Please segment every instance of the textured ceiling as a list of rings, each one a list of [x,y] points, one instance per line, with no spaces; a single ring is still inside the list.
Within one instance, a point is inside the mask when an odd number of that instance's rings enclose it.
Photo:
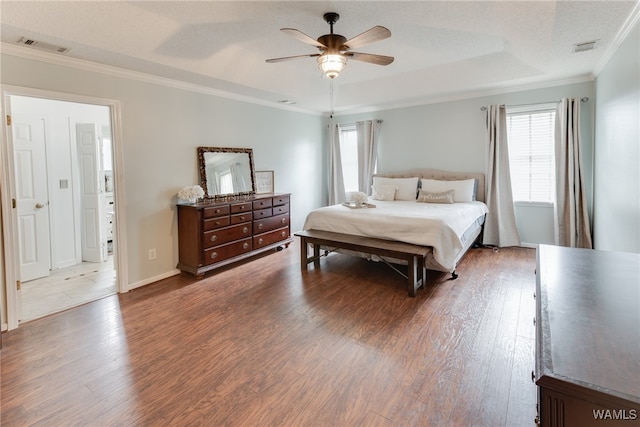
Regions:
[[[322,14],[331,11],[339,12],[341,18],[334,26],[334,32],[350,38],[376,25],[386,26],[392,33],[391,38],[364,46],[356,51],[394,56],[396,61],[385,67],[350,60],[342,74],[334,82],[334,108],[336,112],[415,104],[525,86],[591,78],[621,29],[637,5],[636,1],[330,1],[73,1],[5,1],[0,4],[1,38],[5,51],[16,52],[16,42],[23,37],[70,48],[66,56],[176,80],[269,103],[287,99],[296,102],[295,108],[323,113],[330,109],[329,79],[321,77],[314,58],[269,64],[265,63],[266,58],[317,53],[316,49],[280,32],[283,27],[296,28],[314,38],[330,32]],[[598,39],[595,50],[573,54],[573,44]]]

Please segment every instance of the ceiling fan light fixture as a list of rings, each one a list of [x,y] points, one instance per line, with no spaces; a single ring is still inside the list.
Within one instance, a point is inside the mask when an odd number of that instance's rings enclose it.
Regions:
[[[319,56],[317,60],[319,68],[325,76],[332,79],[338,76],[341,71],[345,68],[347,60],[346,57],[340,54],[324,54]]]

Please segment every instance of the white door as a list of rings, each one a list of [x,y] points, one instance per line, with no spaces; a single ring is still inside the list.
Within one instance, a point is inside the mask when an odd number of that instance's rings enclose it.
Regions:
[[[99,262],[106,260],[105,251],[106,243],[103,239],[104,214],[103,210],[104,202],[103,184],[100,178],[101,172],[101,152],[95,124],[89,123],[80,123],[75,126],[79,157],[79,167],[81,176],[80,183],[80,193],[82,232],[82,261]]]
[[[12,125],[16,183],[16,203],[19,243],[20,280],[23,282],[49,276],[51,263],[50,252],[49,212],[46,161],[45,132],[45,123],[42,117],[26,114],[13,114],[12,119]]]

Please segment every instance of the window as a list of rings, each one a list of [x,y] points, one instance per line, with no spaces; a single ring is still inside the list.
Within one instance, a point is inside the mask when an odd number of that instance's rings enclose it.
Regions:
[[[358,174],[358,161],[357,138],[356,126],[350,126],[340,127],[340,151],[343,177],[346,193],[359,191]]]
[[[220,175],[220,194],[224,194],[233,193],[233,187],[232,174],[228,171]]]
[[[530,202],[553,203],[555,193],[554,186],[555,178],[554,155],[555,120],[555,105],[549,107],[524,110],[507,110],[507,127],[510,169],[512,189],[514,202]]]

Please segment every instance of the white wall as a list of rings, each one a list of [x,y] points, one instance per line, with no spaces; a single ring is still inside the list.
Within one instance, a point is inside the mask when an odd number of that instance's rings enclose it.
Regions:
[[[401,171],[416,168],[431,168],[467,172],[484,172],[486,159],[485,128],[485,113],[479,108],[491,104],[515,105],[543,103],[559,100],[564,97],[589,97],[589,101],[581,104],[581,132],[583,143],[583,158],[589,207],[589,212],[592,212],[594,132],[593,128],[594,106],[594,85],[592,81],[577,83],[468,99],[358,114],[337,116],[334,121],[345,124],[367,119],[382,119],[378,153],[378,171],[383,172]],[[531,244],[544,243],[553,243],[553,211],[548,208],[518,206],[516,210],[517,222],[523,243]],[[537,222],[531,222],[531,218],[538,218]]]
[[[638,22],[598,76],[596,83],[596,159],[595,164],[596,182],[595,193],[594,244],[597,249],[640,253],[640,82],[640,26]]]
[[[515,213],[517,227],[522,246],[530,247],[534,247],[538,244],[555,244],[554,233],[554,209],[553,205],[536,204],[526,204],[515,203],[514,209]]]
[[[147,82],[142,79],[127,78],[2,54],[1,61],[2,84],[33,88],[120,101],[121,105],[124,161],[126,228],[129,284],[135,286],[173,272],[178,260],[177,222],[175,204],[177,191],[184,186],[199,183],[196,149],[199,145],[253,148],[256,170],[275,170],[275,191],[291,193],[292,230],[300,229],[307,212],[323,203],[327,189],[324,168],[326,152],[324,141],[326,121],[319,116],[273,108]],[[148,261],[148,250],[156,247],[157,259]]]

